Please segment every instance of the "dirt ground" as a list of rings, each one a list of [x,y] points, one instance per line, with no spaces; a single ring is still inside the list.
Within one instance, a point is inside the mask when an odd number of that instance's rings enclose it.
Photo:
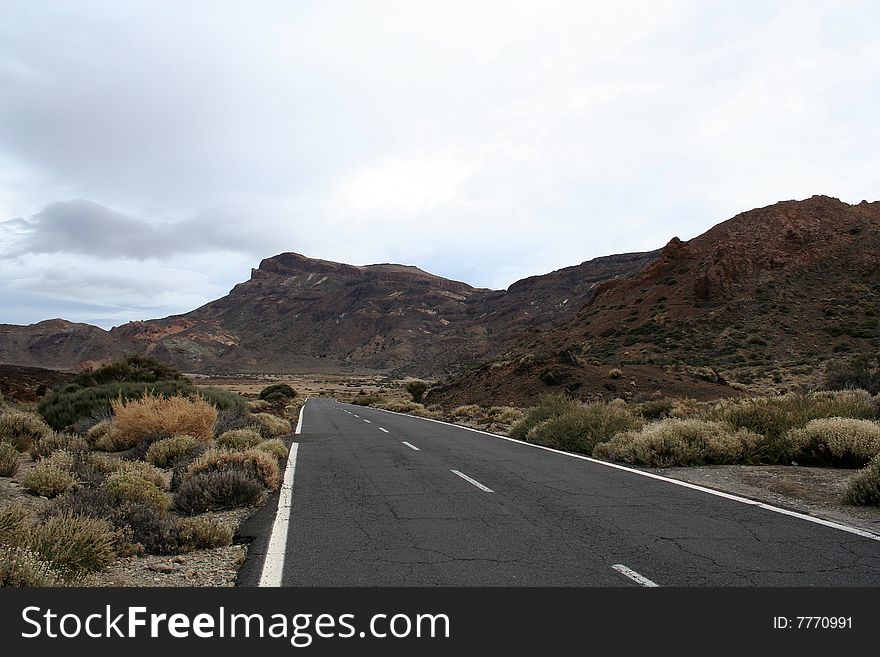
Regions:
[[[734,466],[715,466],[681,467],[650,470],[665,476],[774,505],[880,534],[880,507],[855,507],[842,503],[841,498],[848,479],[855,475],[858,470],[793,466]]]

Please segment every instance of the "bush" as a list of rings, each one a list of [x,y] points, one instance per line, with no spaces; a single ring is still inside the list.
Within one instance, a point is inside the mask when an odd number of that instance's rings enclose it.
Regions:
[[[109,476],[101,488],[108,494],[113,502],[120,504],[128,502],[138,504],[149,505],[161,511],[167,511],[170,507],[170,499],[163,491],[152,482],[132,472],[120,471]]]
[[[0,587],[48,587],[61,586],[65,584],[64,579],[52,567],[50,563],[31,550],[23,547],[0,545]]]
[[[880,393],[880,356],[858,356],[842,363],[835,363],[828,366],[824,383],[824,387],[829,390],[863,389],[874,395]]]
[[[67,514],[60,514],[32,527],[27,538],[31,550],[60,570],[76,573],[86,571],[97,571],[105,569],[116,557],[116,544],[117,536],[110,524],[103,520]]]
[[[264,487],[246,471],[231,469],[229,470],[213,470],[196,472],[185,476],[174,497],[174,504],[177,509],[185,513],[196,514],[211,510],[230,509],[255,505],[262,499]]]
[[[256,412],[263,411],[272,407],[271,403],[265,400],[258,399],[249,402],[249,411]]]
[[[126,554],[137,554],[145,552],[149,554],[172,554],[177,552],[179,547],[178,527],[175,518],[161,509],[151,505],[128,500],[120,502],[116,496],[103,489],[87,489],[81,488],[55,502],[48,512],[49,516],[64,514],[103,519],[111,523],[118,533],[118,552]]]
[[[612,368],[608,373],[609,378],[614,379],[618,379],[622,377],[623,373],[621,369],[617,368]]]
[[[15,475],[19,468],[19,452],[11,443],[0,443],[0,477],[11,477]]]
[[[526,441],[555,448],[587,454],[591,454],[597,444],[608,441],[618,433],[636,428],[640,423],[629,411],[625,405],[596,402],[571,409],[562,414],[548,419],[533,427],[527,435]]]
[[[271,490],[277,489],[281,481],[281,476],[277,461],[265,452],[255,449],[250,449],[243,451],[219,450],[210,450],[194,461],[187,469],[187,473],[191,475],[201,472],[232,470],[241,471]]]
[[[864,468],[852,478],[849,481],[844,493],[844,501],[849,504],[860,506],[873,505],[880,505],[880,455],[878,455]]]
[[[795,447],[795,459],[802,463],[842,467],[863,467],[880,452],[880,424],[871,421],[846,418],[826,418],[811,421],[802,429],[792,431],[790,437]]]
[[[474,404],[464,405],[457,407],[450,412],[450,418],[460,418],[473,419],[479,416],[484,412],[481,406]]]
[[[425,393],[428,389],[429,385],[426,381],[416,380],[415,381],[411,381],[405,384],[405,389],[411,396],[413,402],[417,403],[421,403]]]
[[[249,408],[248,401],[238,394],[233,392],[214,387],[208,386],[199,388],[198,393],[204,400],[213,406],[219,411],[247,412]]]
[[[201,399],[192,400],[179,395],[166,398],[149,394],[140,399],[129,401],[116,400],[111,403],[115,415],[114,424],[118,437],[115,443],[125,449],[130,448],[148,436],[156,434],[174,435],[185,434],[206,442],[212,439],[214,427],[217,419],[217,410],[208,403]]]
[[[202,443],[194,437],[187,435],[178,435],[165,438],[152,443],[146,453],[146,459],[148,463],[160,468],[165,468],[173,466],[175,462],[192,454]]]
[[[295,390],[290,386],[286,384],[272,384],[262,389],[259,394],[259,399],[272,403],[295,398],[297,394]]]
[[[50,433],[32,443],[29,451],[33,460],[39,460],[47,457],[59,450],[65,450],[71,452],[88,450],[88,444],[86,440],[76,435],[52,431]]]
[[[15,503],[6,505],[0,509],[0,545],[19,545],[27,527],[28,509],[20,503]]]
[[[288,457],[289,449],[281,439],[269,439],[261,441],[256,447],[257,450],[263,451],[273,456],[277,459],[285,459]]]
[[[62,430],[86,418],[110,413],[113,400],[136,400],[146,395],[166,397],[192,393],[194,389],[189,382],[182,380],[172,380],[147,383],[129,382],[108,384],[94,387],[82,388],[70,386],[51,392],[41,399],[38,405],[38,412],[53,429]]]
[[[152,383],[171,380],[183,380],[183,375],[173,367],[162,363],[153,357],[137,355],[130,355],[123,360],[102,366],[94,370],[82,372],[75,377],[73,383],[81,387],[92,387],[111,383],[130,382],[139,382]]]
[[[667,398],[647,400],[636,405],[636,409],[639,414],[647,420],[657,420],[672,416],[675,405],[675,400]]]
[[[49,498],[53,498],[74,488],[77,483],[75,477],[68,472],[45,459],[41,462],[36,464],[34,468],[24,476],[22,483],[25,489],[34,494]]]
[[[217,446],[223,449],[238,450],[244,450],[256,447],[263,439],[258,429],[240,429],[225,432],[216,439]]]
[[[28,451],[33,443],[51,432],[51,428],[37,416],[30,413],[15,411],[5,411],[0,414],[0,442],[10,443],[20,452]]]
[[[231,544],[233,536],[232,530],[228,527],[214,518],[208,517],[180,518],[178,525],[180,548],[182,552],[188,552],[193,550],[208,549],[227,546]]]
[[[660,468],[709,464],[730,464],[744,462],[758,449],[764,438],[746,430],[732,430],[726,425],[717,421],[666,419],[645,426],[640,430],[619,434],[608,442],[597,445],[593,453],[597,457]]]
[[[578,408],[579,403],[566,396],[559,394],[547,394],[540,397],[538,405],[528,410],[524,418],[512,427],[509,435],[515,439],[524,440],[532,429],[540,423]]]
[[[252,415],[252,418],[257,421],[261,435],[265,438],[275,438],[289,433],[292,431],[290,422],[286,420],[267,413],[257,413]]]
[[[86,433],[86,438],[89,443],[94,446],[108,434],[114,431],[112,420],[106,419],[100,421],[88,429]]]
[[[523,419],[524,413],[520,410],[516,408],[508,406],[498,406],[492,407],[487,412],[490,418],[496,423],[506,425],[512,425]]]

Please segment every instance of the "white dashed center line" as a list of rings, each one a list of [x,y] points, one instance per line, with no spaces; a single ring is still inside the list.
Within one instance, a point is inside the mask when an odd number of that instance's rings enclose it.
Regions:
[[[484,491],[489,493],[493,493],[493,490],[485,486],[479,482],[457,470],[451,470],[452,473],[456,475],[480,489]]]
[[[383,433],[388,433],[390,432],[386,429],[381,427],[378,427],[380,431],[385,432]]]
[[[612,568],[642,586],[647,587],[658,587],[658,584],[640,574],[624,565],[620,564],[612,565]]]
[[[420,451],[420,448],[419,448],[408,442],[404,441],[402,441],[402,445],[403,444],[415,451]]]

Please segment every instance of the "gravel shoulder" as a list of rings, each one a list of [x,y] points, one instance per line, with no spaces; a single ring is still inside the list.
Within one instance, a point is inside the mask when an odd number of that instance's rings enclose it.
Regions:
[[[880,534],[880,507],[857,507],[844,504],[841,500],[847,481],[858,471],[849,469],[806,467],[800,466],[703,466],[656,469],[650,470],[661,475],[748,498]]]

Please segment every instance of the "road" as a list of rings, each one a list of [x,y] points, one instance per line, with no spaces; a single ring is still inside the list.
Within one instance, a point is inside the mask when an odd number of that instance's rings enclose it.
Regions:
[[[445,424],[322,399],[310,399],[304,408],[297,450],[289,518],[281,553],[270,555],[283,586],[859,586],[880,584],[880,542],[870,538],[609,466]],[[266,540],[255,541],[252,559],[262,561]],[[259,533],[272,533],[268,518]]]

